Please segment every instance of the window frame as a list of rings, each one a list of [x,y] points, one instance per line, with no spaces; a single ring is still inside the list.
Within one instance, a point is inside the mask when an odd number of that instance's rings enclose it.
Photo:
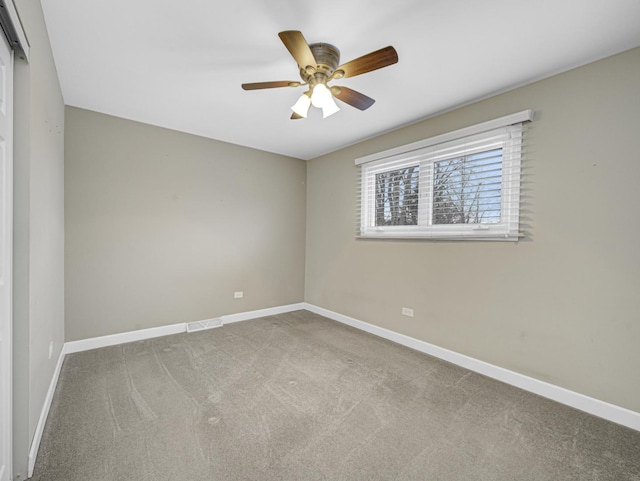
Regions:
[[[355,160],[361,168],[360,177],[358,237],[367,238],[397,238],[445,240],[498,240],[517,241],[519,237],[520,172],[521,168],[523,122],[532,120],[534,111],[528,110],[505,117],[362,158]],[[501,219],[499,223],[449,224],[433,224],[433,171],[435,162],[497,149],[502,148]],[[375,226],[376,191],[375,176],[379,173],[398,170],[419,164],[418,225],[394,226]]]

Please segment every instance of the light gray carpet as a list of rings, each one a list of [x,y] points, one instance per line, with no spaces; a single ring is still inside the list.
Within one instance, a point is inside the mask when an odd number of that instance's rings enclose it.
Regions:
[[[65,361],[42,441],[33,479],[38,481],[115,480],[157,481],[244,480],[266,481],[277,480],[554,480],[640,480],[640,432],[621,427],[302,310],[190,334],[182,334],[68,355]]]

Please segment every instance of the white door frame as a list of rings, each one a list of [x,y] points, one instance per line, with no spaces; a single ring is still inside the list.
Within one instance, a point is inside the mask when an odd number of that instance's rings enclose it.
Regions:
[[[12,334],[13,256],[12,240],[13,236],[13,75],[14,53],[4,35],[0,35],[0,427],[0,481],[9,481],[12,477]]]
[[[14,49],[21,49],[25,61],[29,59],[29,46],[15,7],[13,0],[0,0],[0,48],[1,52],[0,79],[0,156],[2,157],[0,165],[0,481],[10,481],[13,476],[12,450],[13,434],[12,424],[13,418],[12,399],[13,395],[12,376],[13,367],[12,360],[13,317],[12,312],[13,282],[13,103]]]

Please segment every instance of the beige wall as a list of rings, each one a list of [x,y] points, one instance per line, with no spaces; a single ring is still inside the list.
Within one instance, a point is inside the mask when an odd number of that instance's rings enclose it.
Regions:
[[[302,302],[304,293],[305,201],[306,166],[303,161],[147,125],[67,106],[66,113],[65,205],[66,224],[66,340],[70,341],[132,330],[207,319],[227,314]],[[244,299],[233,299],[233,291],[244,291]]]
[[[14,230],[13,407],[13,444],[14,474],[26,477],[28,452],[64,340],[64,109],[64,105],[42,12],[40,2],[16,0],[16,6],[31,47],[31,56],[29,64],[17,54],[15,62],[14,189]],[[49,344],[53,342],[53,353],[49,356]]]
[[[640,112],[640,49],[636,49],[404,128],[307,163],[307,236],[305,300],[313,304],[462,353],[636,411],[640,411],[640,385],[637,381],[640,362],[640,262],[638,210],[640,204],[638,139]],[[529,237],[517,243],[355,240],[355,158],[530,108],[537,113],[529,131],[522,204],[523,223]],[[414,319],[400,316],[403,305],[415,309]]]

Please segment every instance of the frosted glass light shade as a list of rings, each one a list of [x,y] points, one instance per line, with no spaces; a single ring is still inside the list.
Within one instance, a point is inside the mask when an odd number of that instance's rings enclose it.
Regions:
[[[307,94],[303,94],[298,100],[291,108],[293,112],[302,117],[305,118],[307,117],[307,114],[311,104],[311,100]]]
[[[322,108],[323,114],[323,118],[325,118],[339,111],[340,109],[332,98],[329,98],[325,103]]]

